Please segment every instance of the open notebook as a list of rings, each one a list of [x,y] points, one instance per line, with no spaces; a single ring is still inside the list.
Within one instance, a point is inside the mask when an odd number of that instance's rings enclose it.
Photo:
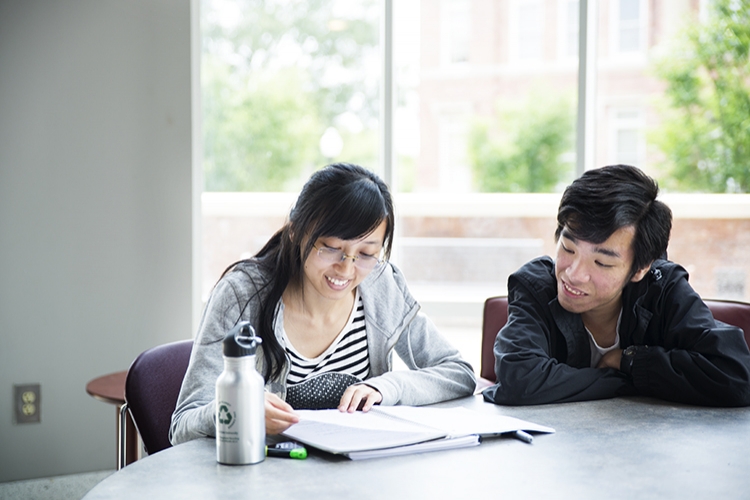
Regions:
[[[507,416],[487,414],[463,408],[445,408],[402,406],[377,406],[368,412],[343,413],[336,410],[299,410],[300,422],[287,429],[282,435],[305,444],[331,453],[344,455],[352,459],[371,458],[478,445],[481,437],[496,436],[521,430],[530,432],[553,433],[555,429]]]

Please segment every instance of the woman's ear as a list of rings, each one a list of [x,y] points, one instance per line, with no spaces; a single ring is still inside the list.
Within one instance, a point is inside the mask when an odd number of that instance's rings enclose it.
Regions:
[[[649,271],[652,263],[649,263],[647,266],[637,271],[633,277],[631,278],[631,282],[638,282],[642,280]]]

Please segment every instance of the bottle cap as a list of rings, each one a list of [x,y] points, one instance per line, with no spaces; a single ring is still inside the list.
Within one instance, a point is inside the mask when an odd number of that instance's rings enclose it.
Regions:
[[[244,321],[239,323],[226,334],[223,343],[223,354],[227,357],[242,357],[255,355],[258,344],[262,342],[261,338],[255,335],[255,331],[248,321]]]

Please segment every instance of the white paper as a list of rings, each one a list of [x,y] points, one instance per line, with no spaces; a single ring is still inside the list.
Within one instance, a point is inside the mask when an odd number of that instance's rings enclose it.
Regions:
[[[411,406],[383,406],[377,408],[377,411],[439,429],[454,437],[475,434],[485,437],[498,435],[519,430],[535,432],[551,433],[555,432],[553,428],[541,425],[504,415],[495,415],[480,412],[461,407],[449,408],[415,407]]]
[[[394,448],[371,450],[347,453],[346,455],[353,460],[358,460],[419,453],[476,446],[480,444],[480,438],[476,435],[462,436],[464,437],[439,439],[415,444],[402,446]]]
[[[346,413],[334,410],[297,410],[301,421],[285,431],[283,435],[331,453],[342,453],[365,450],[396,447],[446,437],[444,431],[370,411],[366,413],[362,412]]]
[[[492,415],[464,408],[443,408],[400,406],[378,406],[367,412],[344,413],[337,410],[297,410],[301,420],[281,434],[287,437],[328,452],[340,454],[372,450],[392,449],[398,447],[442,439],[442,446],[449,447],[444,438],[456,438],[470,435],[493,436],[520,430],[535,432],[553,433],[555,429],[503,415]],[[400,450],[405,453],[418,451],[411,447],[412,451]],[[396,451],[389,454],[403,454]]]

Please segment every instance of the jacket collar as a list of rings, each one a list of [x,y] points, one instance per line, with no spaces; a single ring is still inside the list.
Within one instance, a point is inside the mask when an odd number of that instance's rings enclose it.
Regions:
[[[590,345],[588,341],[588,336],[581,318],[580,314],[571,313],[563,308],[555,296],[548,304],[553,318],[566,343],[567,351],[567,359],[566,363],[577,368],[589,367],[591,359]]]

